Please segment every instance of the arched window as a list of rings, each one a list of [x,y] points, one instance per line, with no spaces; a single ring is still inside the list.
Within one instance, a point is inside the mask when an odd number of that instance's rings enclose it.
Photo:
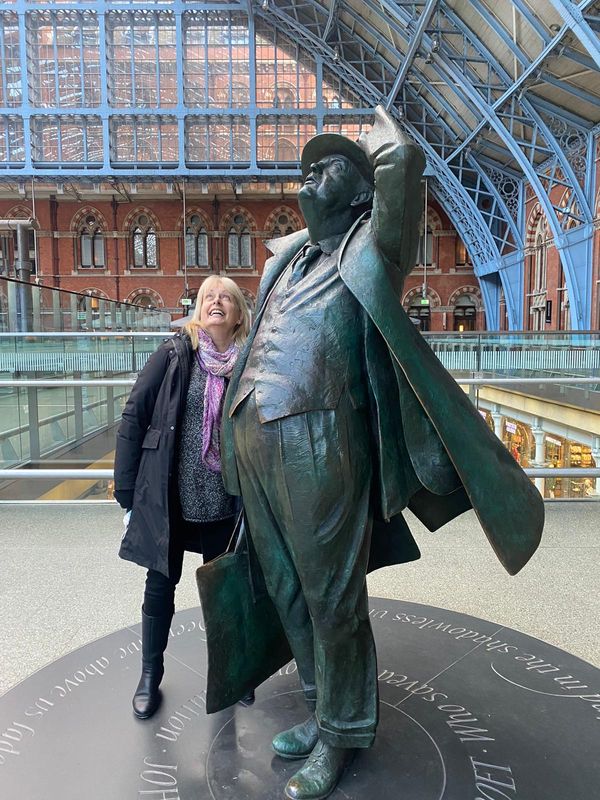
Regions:
[[[228,231],[228,264],[229,268],[247,268],[252,266],[251,237],[247,221],[242,214],[237,214],[233,219],[232,224]]]
[[[293,88],[287,87],[278,87],[274,94],[273,103],[274,107],[278,108],[291,109],[297,107],[296,97],[296,93]]]
[[[430,266],[433,260],[433,234],[431,228],[427,226],[427,232],[426,237],[423,230],[421,230],[419,240],[416,264],[421,266],[425,265]]]
[[[468,256],[467,249],[464,243],[458,235],[455,240],[455,261],[457,266],[465,266],[468,262]]]
[[[557,325],[559,330],[571,330],[570,302],[562,264],[562,262],[559,267],[559,284],[557,290]]]
[[[140,288],[131,293],[126,299],[126,302],[137,306],[149,309],[158,309],[164,307],[164,302],[161,296],[155,291],[149,288]]]
[[[429,302],[425,305],[421,297],[416,297],[411,303],[408,309],[408,316],[418,329],[422,331],[430,331],[430,321],[431,315]]]
[[[454,330],[458,332],[475,331],[476,324],[477,302],[475,297],[466,293],[459,296],[456,300],[453,312],[454,324]]]
[[[505,297],[504,290],[501,286],[500,290],[499,303],[499,319],[500,323],[499,327],[501,331],[509,331],[508,316],[508,312]]]
[[[542,234],[538,233],[536,237],[535,250],[534,281],[534,291],[539,292],[546,290],[547,261],[546,256],[546,248]]]
[[[147,294],[141,294],[136,297],[134,304],[141,307],[148,308],[154,308],[153,300],[151,296]]]
[[[79,230],[79,264],[81,268],[105,268],[105,258],[104,235],[94,214],[88,214]]]
[[[295,144],[286,138],[278,138],[276,142],[276,154],[274,160],[279,161],[293,162],[298,160],[298,150]]]
[[[535,243],[530,274],[530,298],[531,302],[529,320],[531,329],[535,331],[544,330],[546,326],[547,304],[547,245],[545,235],[544,218],[540,217],[537,224],[535,234]]]
[[[207,268],[209,264],[208,245],[208,236],[206,230],[203,225],[202,218],[197,214],[192,213],[188,218],[186,225],[185,238],[185,262],[187,267],[202,267]]]
[[[271,238],[276,238],[294,233],[296,229],[293,225],[289,215],[285,212],[283,212],[278,215],[274,226],[272,229],[272,234]]]
[[[135,220],[131,229],[132,259],[132,266],[136,268],[155,268],[157,265],[157,239],[155,229],[150,219],[146,214],[142,213]]]

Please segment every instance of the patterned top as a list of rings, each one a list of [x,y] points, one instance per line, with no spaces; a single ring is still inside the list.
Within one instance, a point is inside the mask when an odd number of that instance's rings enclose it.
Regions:
[[[221,473],[212,471],[205,466],[202,460],[202,430],[206,374],[199,364],[197,358],[194,358],[190,378],[184,415],[181,427],[178,462],[178,478],[180,502],[183,518],[190,522],[205,522],[219,520],[235,515],[237,508],[237,499],[225,492]]]

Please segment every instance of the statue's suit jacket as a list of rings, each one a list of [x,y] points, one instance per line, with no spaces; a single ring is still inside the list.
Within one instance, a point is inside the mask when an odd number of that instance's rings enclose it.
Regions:
[[[400,512],[407,506],[433,531],[472,506],[500,562],[512,575],[522,568],[539,544],[544,519],[543,498],[434,354],[402,308],[400,297],[402,275],[382,253],[381,240],[388,232],[381,227],[386,215],[380,199],[374,203],[373,216],[360,218],[347,233],[337,252],[340,277],[362,307],[363,337],[373,435],[373,456],[378,505],[374,515],[383,522],[374,529],[374,539],[384,553],[373,557],[373,567],[415,559],[420,555]],[[233,442],[234,410],[230,407],[271,291],[294,255],[309,240],[307,229],[268,243],[274,255],[266,262],[257,300],[255,320],[247,342],[241,352],[226,395],[222,431],[222,465],[225,487],[233,494],[240,494]],[[415,224],[419,212],[397,201],[409,213],[396,220],[396,225]],[[415,176],[403,175],[410,203],[419,206],[418,193],[410,191]],[[385,156],[386,167],[394,160],[406,161],[405,147]],[[414,263],[414,248],[410,245],[396,254],[406,263]]]

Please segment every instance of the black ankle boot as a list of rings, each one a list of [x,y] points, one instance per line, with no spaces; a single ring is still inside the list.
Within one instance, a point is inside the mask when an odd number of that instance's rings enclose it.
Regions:
[[[159,688],[164,672],[163,655],[167,645],[172,616],[171,612],[158,617],[152,617],[145,614],[142,609],[142,674],[132,701],[134,715],[141,719],[146,719],[152,716],[159,707],[161,700],[161,695]]]

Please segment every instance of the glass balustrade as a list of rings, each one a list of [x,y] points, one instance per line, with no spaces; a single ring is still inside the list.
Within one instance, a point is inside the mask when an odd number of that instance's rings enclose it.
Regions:
[[[487,423],[524,468],[575,469],[582,475],[532,478],[547,499],[593,499],[600,496],[600,479],[589,472],[600,466],[600,333],[426,334],[425,339],[470,397]],[[134,377],[167,334],[167,326],[161,331],[88,331],[0,332],[0,469],[37,470],[47,468],[111,469],[113,465],[115,432]],[[30,500],[111,499],[113,485],[109,477],[98,480],[48,478],[43,480],[0,479],[0,500]],[[120,385],[100,386],[92,382],[106,379],[122,381]],[[63,382],[72,380],[91,382],[88,386],[72,386]],[[44,386],[41,381],[61,381],[64,385]],[[16,385],[18,380],[36,382],[26,386]]]
[[[83,332],[100,331],[145,331],[168,330],[171,320],[170,314],[158,309],[141,307],[130,303],[114,301],[101,296],[99,292],[77,293],[0,276],[0,332],[58,332],[79,331]]]

